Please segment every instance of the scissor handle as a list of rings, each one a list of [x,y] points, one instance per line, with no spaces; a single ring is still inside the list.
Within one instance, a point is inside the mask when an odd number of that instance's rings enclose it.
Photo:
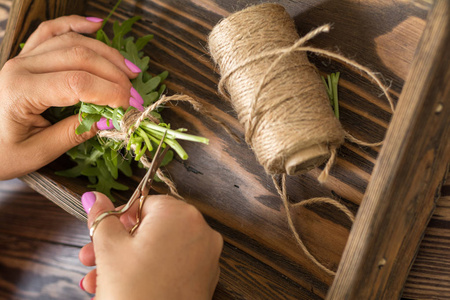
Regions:
[[[151,188],[152,182],[153,184],[153,179],[167,152],[170,148],[168,144],[161,153],[162,146],[167,133],[167,131],[165,131],[156,151],[151,163],[150,167],[146,173],[136,189],[133,193],[126,205],[120,210],[116,211],[108,211],[101,214],[97,217],[90,229],[90,236],[93,241],[93,235],[99,224],[103,219],[109,216],[119,216],[127,212],[136,201],[139,198],[139,205],[137,214],[136,219],[136,223],[130,231],[130,234],[133,234],[140,224],[142,215],[142,208]]]

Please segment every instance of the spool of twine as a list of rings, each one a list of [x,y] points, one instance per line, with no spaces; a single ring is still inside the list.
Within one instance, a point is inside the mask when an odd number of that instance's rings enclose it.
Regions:
[[[304,200],[296,204],[290,205],[286,191],[286,174],[293,175],[302,173],[320,165],[329,159],[318,178],[319,182],[325,181],[336,158],[337,148],[344,143],[345,139],[363,146],[378,146],[382,143],[368,143],[357,139],[345,131],[331,109],[324,85],[317,70],[307,59],[306,52],[309,51],[338,60],[366,74],[380,87],[387,98],[393,112],[394,106],[386,88],[371,70],[341,55],[325,50],[303,45],[309,40],[322,32],[328,32],[331,26],[325,25],[310,32],[300,39],[293,21],[282,5],[274,4],[262,4],[247,8],[233,14],[219,22],[210,33],[208,41],[210,53],[221,74],[218,87],[220,94],[230,101],[237,114],[238,119],[244,127],[246,141],[253,150],[259,162],[272,177],[276,189],[282,200],[286,213],[288,224],[299,247],[310,260],[328,274],[332,276],[336,273],[319,262],[306,246],[295,228],[290,212],[291,208],[321,204],[333,206],[350,220],[354,221],[354,214],[337,200],[323,197]],[[281,174],[281,185],[276,179]]]
[[[245,131],[246,142],[251,146],[259,162],[265,169],[268,174],[298,174],[320,165],[330,157],[332,151],[344,143],[345,133],[340,123],[333,114],[324,85],[315,67],[308,60],[305,52],[291,51],[290,48],[300,39],[292,19],[282,6],[275,4],[261,4],[235,13],[220,22],[214,27],[209,36],[209,50],[222,75],[219,91],[229,98]]]

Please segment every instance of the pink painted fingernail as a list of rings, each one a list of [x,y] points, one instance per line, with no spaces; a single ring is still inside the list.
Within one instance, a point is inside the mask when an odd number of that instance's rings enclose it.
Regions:
[[[131,87],[131,88],[130,92],[132,97],[137,101],[143,105],[144,101],[140,94],[137,91],[134,87]]]
[[[107,118],[102,117],[96,124],[98,129],[101,130],[106,130],[113,129],[114,127],[111,120],[105,119]]]
[[[132,97],[131,96],[129,102],[130,106],[132,106],[136,108],[140,111],[143,111],[144,109],[143,105],[138,101]]]
[[[98,23],[103,22],[103,19],[96,17],[86,17],[86,21],[87,20],[91,22]]]
[[[142,70],[133,63],[127,59],[125,59],[125,63],[130,70],[134,73],[140,73],[141,71]]]
[[[96,200],[96,198],[95,193],[91,192],[87,192],[82,195],[81,200],[83,207],[87,214],[88,213],[89,213]]]
[[[84,291],[85,291],[84,286],[83,288],[83,283],[84,277],[80,280],[79,285],[80,289]]]

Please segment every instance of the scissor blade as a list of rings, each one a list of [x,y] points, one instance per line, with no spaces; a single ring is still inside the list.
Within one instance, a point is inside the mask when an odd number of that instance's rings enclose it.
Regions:
[[[163,143],[167,133],[167,131],[166,130],[160,142],[153,158],[149,169],[141,182],[142,183],[143,183],[141,187],[141,195],[148,195],[154,177],[164,158],[166,153],[170,149],[169,145],[166,144],[166,146],[162,152],[161,151]]]

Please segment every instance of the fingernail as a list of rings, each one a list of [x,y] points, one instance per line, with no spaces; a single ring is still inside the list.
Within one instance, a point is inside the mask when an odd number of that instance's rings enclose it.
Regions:
[[[84,277],[80,280],[79,285],[80,289],[84,291],[85,291],[84,286],[83,288],[83,283]]]
[[[86,21],[87,20],[91,22],[99,23],[103,21],[103,19],[96,17],[86,17]]]
[[[137,91],[134,87],[131,87],[131,88],[130,92],[132,97],[137,101],[143,105],[144,101],[140,94]]]
[[[82,195],[81,200],[83,207],[87,214],[88,213],[89,213],[92,207],[96,200],[96,197],[94,193],[92,192],[87,192]]]
[[[107,118],[102,117],[96,124],[98,129],[100,130],[104,130],[113,129],[114,127],[111,120],[105,119]]]
[[[132,97],[131,96],[129,102],[130,106],[132,106],[136,108],[140,111],[143,111],[144,109],[143,105],[138,101]]]
[[[134,73],[140,73],[141,71],[142,70],[133,63],[127,59],[125,59],[125,63],[130,70]]]

